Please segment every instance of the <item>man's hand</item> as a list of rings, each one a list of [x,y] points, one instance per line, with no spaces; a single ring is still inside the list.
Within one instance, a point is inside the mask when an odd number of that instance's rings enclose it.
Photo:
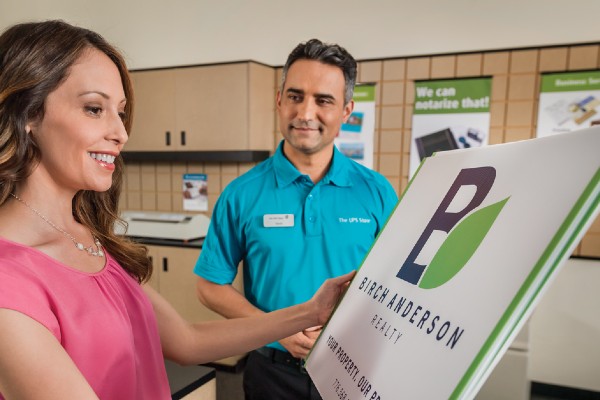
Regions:
[[[279,341],[280,344],[293,356],[297,358],[305,358],[314,344],[321,331],[322,327],[321,326],[307,329],[294,335],[290,336]]]

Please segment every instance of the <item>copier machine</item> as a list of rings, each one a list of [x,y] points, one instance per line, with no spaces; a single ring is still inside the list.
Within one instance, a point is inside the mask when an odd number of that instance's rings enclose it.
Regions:
[[[186,242],[198,239],[204,238],[207,234],[210,218],[203,214],[191,214],[175,213],[140,211],[123,211],[121,217],[128,225],[127,230],[120,224],[115,224],[115,233],[135,237],[171,240]]]

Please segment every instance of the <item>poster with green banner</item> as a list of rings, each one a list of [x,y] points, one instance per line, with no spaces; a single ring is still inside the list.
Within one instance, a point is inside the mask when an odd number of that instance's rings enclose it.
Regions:
[[[600,211],[600,126],[574,132],[498,145],[439,152],[424,160],[363,262],[308,357],[306,368],[324,400],[354,399],[388,400],[405,399],[473,399],[506,351],[563,264]]]
[[[490,120],[490,106],[491,78],[475,78],[473,79],[461,79],[426,81],[415,82],[415,95],[412,126],[412,136],[410,154],[410,177],[414,174],[422,160],[436,152],[464,148],[479,147],[488,143],[488,139]]]
[[[600,121],[600,70],[592,71],[545,74],[541,76],[541,89],[539,103],[537,129],[537,136],[541,137],[563,132],[567,132],[588,127],[596,120]]]
[[[354,103],[354,109],[346,122],[342,124],[339,134],[334,143],[341,152],[353,160],[369,168],[373,168],[374,148],[375,110],[375,84],[357,84],[355,88],[353,97]]]

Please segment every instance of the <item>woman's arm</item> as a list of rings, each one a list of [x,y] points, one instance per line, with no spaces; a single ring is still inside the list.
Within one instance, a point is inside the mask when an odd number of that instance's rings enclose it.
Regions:
[[[355,273],[351,273],[326,281],[312,299],[302,304],[269,313],[247,317],[190,324],[181,317],[167,301],[151,288],[146,285],[144,289],[150,298],[156,313],[164,356],[180,364],[196,364],[209,362],[229,356],[246,352],[313,326],[322,325],[326,322],[341,295]]]
[[[7,399],[42,399],[46,400],[83,399],[99,399],[64,349],[53,334],[40,323],[20,312],[7,309],[0,309],[0,366],[0,393]]]

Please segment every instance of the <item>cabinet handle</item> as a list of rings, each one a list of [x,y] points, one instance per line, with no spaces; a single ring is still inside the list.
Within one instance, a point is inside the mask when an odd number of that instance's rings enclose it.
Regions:
[[[186,133],[185,131],[181,131],[181,145],[185,146],[186,144]]]
[[[165,257],[163,257],[162,262],[163,266],[163,270],[164,272],[168,272],[168,259]]]
[[[165,134],[165,140],[166,146],[170,146],[171,144],[171,135],[170,131],[167,131]]]

